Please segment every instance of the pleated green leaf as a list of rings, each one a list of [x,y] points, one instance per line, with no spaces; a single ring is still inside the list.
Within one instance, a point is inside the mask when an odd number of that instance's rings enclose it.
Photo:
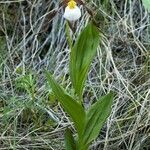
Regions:
[[[87,117],[86,121],[85,130],[83,134],[83,143],[84,143],[88,144],[98,136],[101,129],[106,120],[109,115],[111,111],[112,102],[113,98],[113,94],[111,91],[110,93],[100,98],[100,100],[99,100],[94,104],[93,104],[87,112]]]
[[[147,9],[150,13],[150,0],[142,0],[143,4],[146,10]]]
[[[69,129],[67,129],[65,135],[65,149],[68,150],[76,150],[76,143],[72,134],[71,130]]]
[[[83,89],[85,81],[87,77],[88,72],[91,62],[92,61],[94,56],[96,53],[97,48],[99,44],[99,32],[97,28],[92,24],[94,23],[89,23],[81,33],[79,37],[76,42],[71,51],[70,60],[70,77],[74,88],[76,93],[80,97],[81,97],[83,93]]]
[[[46,72],[47,79],[50,86],[51,87],[54,94],[63,107],[65,111],[69,114],[73,121],[75,125],[75,127],[78,133],[79,137],[80,137],[82,133],[85,126],[84,127],[85,121],[85,112],[82,106],[70,96],[66,93],[62,87],[56,82],[50,74],[51,73]]]

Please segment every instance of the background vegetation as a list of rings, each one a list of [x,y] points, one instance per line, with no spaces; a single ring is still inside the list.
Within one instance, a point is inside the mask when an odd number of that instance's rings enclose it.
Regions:
[[[66,22],[63,17],[63,9],[60,4],[60,0],[21,0],[11,1],[1,0],[0,3],[0,150],[18,149],[27,150],[62,150],[64,146],[64,130],[68,127],[72,127],[72,122],[70,122],[67,115],[56,101],[54,96],[47,83],[45,78],[44,69],[54,73],[55,78],[59,81],[64,88],[69,91],[70,81],[68,75],[69,52],[70,52],[66,37]],[[116,92],[112,108],[112,112],[101,132],[99,137],[92,143],[91,150],[114,150],[118,149],[123,150],[150,150],[150,15],[143,5],[142,0],[93,0],[89,1],[87,0],[86,7],[90,8],[92,12],[98,14],[96,19],[98,27],[104,33],[101,39],[99,48],[97,50],[97,54],[92,64],[86,85],[86,91],[84,94],[84,102],[87,107],[97,99],[97,96],[101,96],[112,90]],[[72,37],[75,41],[81,31],[89,21],[91,16],[85,7],[81,5],[82,11],[82,18],[70,28],[73,28]],[[59,11],[56,15],[57,8]]]

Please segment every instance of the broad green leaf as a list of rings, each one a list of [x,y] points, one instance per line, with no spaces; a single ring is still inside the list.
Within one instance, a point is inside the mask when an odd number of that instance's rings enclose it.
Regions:
[[[102,127],[105,122],[111,111],[112,102],[113,98],[113,94],[111,91],[110,93],[100,98],[100,100],[96,102],[96,103],[92,105],[90,109],[89,109],[87,113],[87,117],[86,121],[85,130],[83,134],[83,140],[84,138],[83,143],[84,143],[88,144],[97,137]]]
[[[70,77],[74,88],[76,93],[81,98],[83,91],[84,84],[87,77],[88,72],[91,62],[92,61],[94,56],[96,53],[97,48],[99,44],[99,32],[97,28],[92,24],[94,23],[89,23],[81,33],[74,46],[71,51],[70,60]]]
[[[85,121],[85,112],[82,106],[70,96],[66,93],[62,87],[56,82],[50,74],[51,73],[46,72],[46,74],[48,82],[50,85],[54,94],[65,110],[70,116],[72,119],[74,123],[78,133],[79,137],[81,136],[81,132],[82,133],[85,126],[84,127]]]
[[[147,9],[150,13],[150,0],[142,0],[143,4],[146,10]]]
[[[83,139],[79,140],[79,142],[77,146],[77,150],[89,150],[89,144],[82,143],[81,144],[82,140]]]
[[[66,150],[76,150],[76,144],[74,138],[70,129],[67,129],[65,135],[65,146]]]

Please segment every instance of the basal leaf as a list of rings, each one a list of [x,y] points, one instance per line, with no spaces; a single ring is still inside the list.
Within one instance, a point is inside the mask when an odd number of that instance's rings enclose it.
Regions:
[[[62,87],[56,82],[50,74],[51,73],[46,72],[47,79],[49,84],[50,84],[51,87],[53,92],[58,100],[61,104],[67,113],[69,114],[73,121],[77,130],[79,137],[81,136],[81,132],[82,133],[85,126],[84,127],[85,121],[85,112],[82,106],[70,96],[66,93]]]
[[[65,135],[65,146],[66,150],[76,150],[76,144],[74,138],[70,129],[67,129]]]
[[[96,53],[97,48],[99,44],[99,32],[97,28],[92,24],[94,23],[89,23],[81,33],[74,46],[71,51],[70,60],[70,77],[74,88],[76,93],[77,93],[80,98],[82,96],[84,84],[87,77],[88,72],[91,62],[92,61],[94,56]]]
[[[142,0],[143,4],[146,10],[147,9],[150,13],[150,0]]]
[[[113,93],[111,91],[110,93],[100,98],[100,100],[96,102],[96,103],[92,105],[90,109],[89,109],[87,113],[87,117],[86,121],[85,130],[83,134],[83,140],[84,138],[83,143],[84,143],[88,144],[97,137],[102,127],[105,122],[111,111],[112,101],[113,97]]]

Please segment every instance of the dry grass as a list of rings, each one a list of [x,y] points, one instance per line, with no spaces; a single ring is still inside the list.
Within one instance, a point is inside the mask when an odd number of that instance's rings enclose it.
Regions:
[[[0,136],[0,150],[18,149],[31,150],[63,149],[63,132],[66,126],[73,126],[67,116],[63,111],[59,104],[52,102],[54,96],[49,94],[49,89],[46,83],[44,75],[44,68],[54,73],[55,76],[67,90],[71,82],[68,79],[68,71],[69,49],[66,39],[65,28],[65,21],[62,16],[63,10],[61,9],[55,17],[51,20],[51,12],[58,8],[59,0],[43,0],[11,1],[10,2],[1,0],[0,5],[0,78]],[[91,145],[91,149],[96,150],[102,149],[107,150],[146,150],[150,149],[150,16],[144,9],[140,0],[112,0],[110,4],[106,4],[102,6],[98,0],[93,0],[87,4],[94,8],[96,7],[101,14],[100,19],[99,26],[105,35],[102,35],[101,44],[97,51],[97,55],[92,64],[87,83],[85,95],[85,105],[91,104],[97,97],[102,95],[108,91],[113,90],[116,92],[112,112],[101,132],[99,138]],[[23,89],[17,88],[16,81],[25,75],[30,73],[33,77],[35,86],[34,105],[32,102],[32,97]],[[90,17],[84,7],[82,19],[76,25],[76,33],[72,36],[75,40],[81,30],[87,23]]]

